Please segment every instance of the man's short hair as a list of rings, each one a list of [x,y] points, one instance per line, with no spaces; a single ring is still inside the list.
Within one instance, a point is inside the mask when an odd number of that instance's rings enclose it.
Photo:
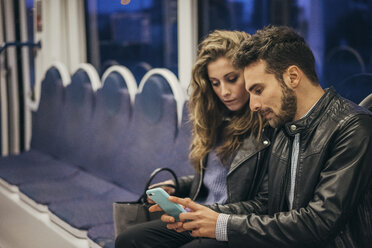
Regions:
[[[309,79],[309,80],[315,84],[320,84],[315,69],[315,59],[313,54],[303,37],[300,36],[296,31],[289,27],[285,26],[268,26],[258,31],[243,43],[234,57],[234,64],[239,68],[243,68],[261,60],[266,61],[266,71],[275,75],[276,78],[282,81],[282,75],[289,66],[294,65],[299,67]]]

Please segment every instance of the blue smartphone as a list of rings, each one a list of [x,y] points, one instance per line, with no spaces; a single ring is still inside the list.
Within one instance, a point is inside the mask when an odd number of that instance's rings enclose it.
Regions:
[[[176,221],[179,221],[179,214],[187,211],[181,207],[181,205],[174,203],[168,200],[169,194],[161,188],[153,188],[155,189],[150,189],[146,191],[146,194],[166,212],[166,213],[175,218]]]

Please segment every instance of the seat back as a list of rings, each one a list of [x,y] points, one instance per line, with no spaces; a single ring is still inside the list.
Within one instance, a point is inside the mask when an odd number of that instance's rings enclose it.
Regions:
[[[62,125],[64,121],[62,115],[64,104],[64,97],[65,89],[70,83],[70,77],[65,66],[59,63],[54,63],[46,72],[44,79],[42,80],[41,95],[39,105],[37,111],[33,113],[32,135],[31,148],[53,155],[58,153],[59,134],[61,133]]]
[[[87,131],[91,122],[94,104],[95,91],[100,87],[100,81],[97,73],[93,66],[86,64],[81,64],[71,77],[71,84],[66,87],[65,94],[65,102],[63,110],[61,114],[63,119],[62,124],[62,129],[59,135],[58,152],[55,156],[69,163],[79,166],[85,161],[84,150],[90,140],[89,134]]]
[[[189,119],[188,102],[185,102],[183,108],[182,117],[182,121],[177,133],[177,136],[173,148],[168,157],[170,161],[166,163],[170,165],[170,167],[176,171],[178,175],[189,175],[194,173],[193,168],[190,162],[189,158],[189,154],[191,146],[192,124]]]
[[[130,67],[131,72],[132,72],[135,77],[137,83],[139,84],[146,73],[152,69],[151,65],[146,62],[142,61],[144,62],[139,62]]]
[[[132,114],[132,109],[131,100],[134,99],[137,86],[134,79],[129,70],[124,67],[119,66],[115,66],[108,69],[104,74],[102,78],[102,87],[96,93],[96,98],[94,111],[92,120],[87,130],[88,134],[88,144],[83,151],[83,153],[86,159],[82,165],[84,169],[99,177],[103,178],[109,181],[118,173],[114,168],[117,168],[115,158],[116,154],[121,154],[126,148],[129,126]]]
[[[354,49],[348,46],[339,46],[334,48],[327,54],[326,58],[326,62],[324,72],[325,81],[327,85],[326,86],[334,85],[338,91],[340,90],[339,83],[352,75],[365,72],[365,65],[363,60],[359,53]]]
[[[372,93],[370,93],[367,97],[362,100],[359,105],[368,109],[368,110],[372,111]]]
[[[133,116],[128,135],[128,143],[123,149],[122,153],[116,158],[117,174],[115,179],[116,183],[133,192],[138,194],[142,194],[144,189],[146,180],[154,169],[161,167],[170,167],[166,162],[174,144],[177,130],[177,104],[167,80],[159,74],[153,74],[146,79],[136,97],[133,112]]]
[[[338,91],[341,95],[357,104],[358,104],[366,97],[372,92],[372,73],[358,73],[360,74],[355,74],[341,82],[340,86],[338,89]]]
[[[184,103],[186,99],[186,95],[177,78],[174,74],[174,73],[167,69],[163,68],[157,68],[149,71],[145,74],[140,83],[138,87],[138,91],[141,92],[146,84],[150,77],[152,77],[156,76],[159,80],[163,80],[168,85],[167,88],[169,87],[170,91],[174,97],[176,101],[177,105],[177,115],[178,125],[182,124],[181,123],[183,107]]]

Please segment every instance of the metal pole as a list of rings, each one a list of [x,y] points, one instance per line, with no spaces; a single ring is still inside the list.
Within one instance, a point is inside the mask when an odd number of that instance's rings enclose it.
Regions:
[[[20,47],[26,46],[33,47],[41,48],[41,41],[36,42],[38,43],[30,42],[19,42],[15,41],[17,42],[8,42],[2,43],[4,44],[0,46],[0,54],[9,47],[11,46]]]

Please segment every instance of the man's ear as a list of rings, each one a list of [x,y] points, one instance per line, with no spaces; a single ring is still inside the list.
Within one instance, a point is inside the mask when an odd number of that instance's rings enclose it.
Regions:
[[[297,66],[293,65],[287,68],[285,73],[284,74],[284,81],[286,82],[287,86],[291,88],[295,88],[298,87],[299,83],[300,83],[303,76],[303,73]]]

